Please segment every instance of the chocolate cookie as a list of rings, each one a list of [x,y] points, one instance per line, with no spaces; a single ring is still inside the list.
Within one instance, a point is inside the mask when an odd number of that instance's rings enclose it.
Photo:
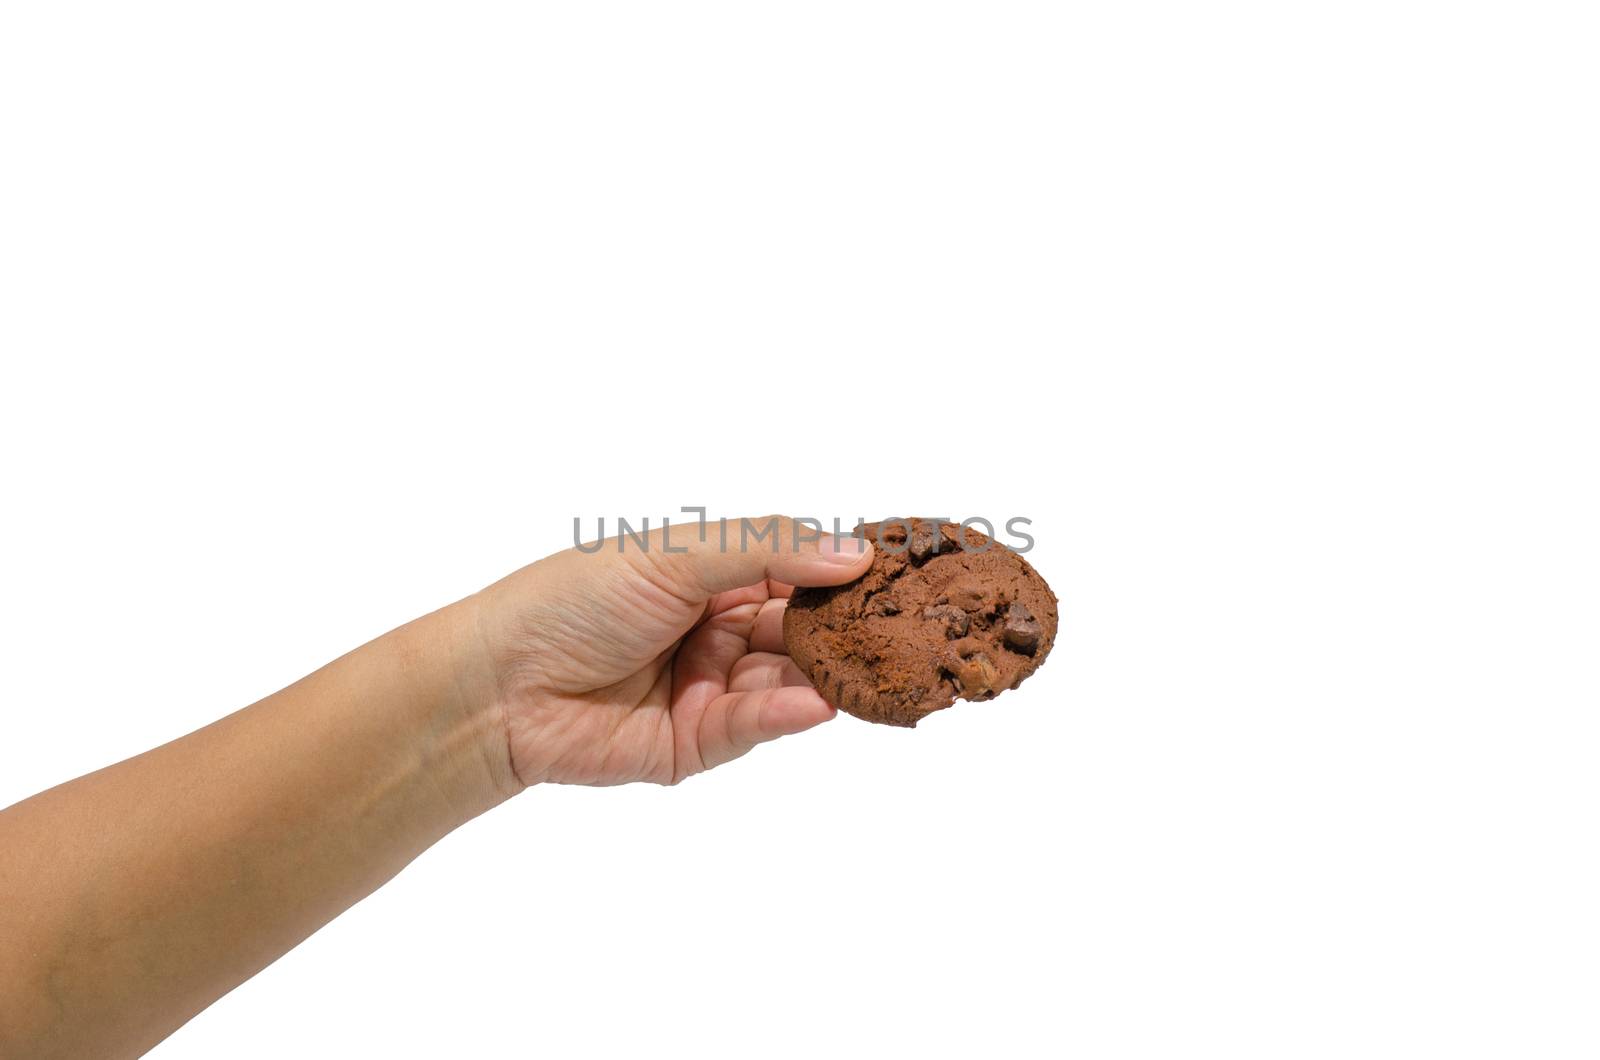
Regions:
[[[1046,583],[1022,557],[980,533],[954,524],[917,519],[868,524],[859,531],[877,546],[874,561],[863,578],[842,587],[796,589],[787,607],[783,625],[785,645],[792,659],[830,703],[862,720],[911,727],[928,714],[952,705],[955,699],[986,700],[1017,686],[1044,662],[1057,631],[1057,601]]]

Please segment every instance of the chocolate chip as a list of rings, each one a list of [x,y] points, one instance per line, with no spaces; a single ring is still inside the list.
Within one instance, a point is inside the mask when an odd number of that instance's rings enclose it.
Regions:
[[[870,598],[866,603],[866,612],[872,615],[887,616],[900,613],[902,609],[896,600],[891,596],[880,593]]]
[[[1006,647],[1024,654],[1033,654],[1037,648],[1042,634],[1041,625],[1021,602],[1015,602],[1007,609],[1003,627],[1003,639]]]
[[[965,636],[968,631],[970,622],[968,615],[960,608],[949,605],[934,605],[925,608],[921,615],[925,619],[944,623],[946,637],[952,639]]]
[[[925,560],[937,551],[939,538],[936,525],[918,520],[911,533],[909,553],[913,561],[920,562]]]
[[[957,686],[964,697],[969,699],[984,696],[998,690],[1000,680],[998,670],[986,655],[980,651],[959,659],[955,666],[950,670]]]

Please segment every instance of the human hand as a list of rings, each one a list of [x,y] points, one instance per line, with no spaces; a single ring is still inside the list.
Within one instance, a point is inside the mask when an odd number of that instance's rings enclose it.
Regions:
[[[871,544],[854,538],[796,542],[794,522],[772,516],[745,550],[735,523],[725,552],[714,529],[702,543],[696,524],[663,533],[589,555],[573,549],[541,561],[472,596],[390,631],[289,686],[194,733],[0,811],[0,938],[15,945],[0,945],[0,1055],[78,1056],[142,1054],[199,1011],[377,887],[441,836],[533,783],[673,782],[741,755],[758,743],[811,727],[835,714],[783,653],[781,618],[791,586],[840,584],[862,576],[871,562]]]
[[[629,538],[620,550],[614,538],[593,554],[570,550],[536,561],[474,597],[490,690],[505,718],[510,764],[523,785],[546,782],[604,785],[643,781],[668,784],[739,757],[759,743],[811,728],[836,714],[784,653],[782,615],[793,587],[844,584],[864,574],[871,561],[872,543],[848,536],[803,540],[813,532],[784,517],[752,519],[749,546],[741,548],[740,521],[730,519],[725,550],[713,523],[701,542],[699,525],[671,526],[670,554],[663,530],[650,534],[648,549]]]

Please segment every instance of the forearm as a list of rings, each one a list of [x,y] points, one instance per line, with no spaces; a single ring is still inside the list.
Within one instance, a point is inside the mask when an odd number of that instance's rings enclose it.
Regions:
[[[0,813],[0,1043],[26,1055],[126,1055],[142,1051],[380,885],[435,840],[517,791],[492,690],[470,664],[476,628],[469,600],[393,631],[268,698],[177,741],[36,796]]]

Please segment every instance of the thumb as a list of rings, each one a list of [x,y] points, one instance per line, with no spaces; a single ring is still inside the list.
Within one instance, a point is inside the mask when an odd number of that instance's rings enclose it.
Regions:
[[[707,599],[716,594],[770,579],[798,586],[827,586],[851,582],[865,573],[871,562],[874,545],[863,538],[825,533],[811,523],[777,515],[754,518],[727,519],[667,527],[650,535],[651,558],[656,571],[664,571],[678,590]]]

